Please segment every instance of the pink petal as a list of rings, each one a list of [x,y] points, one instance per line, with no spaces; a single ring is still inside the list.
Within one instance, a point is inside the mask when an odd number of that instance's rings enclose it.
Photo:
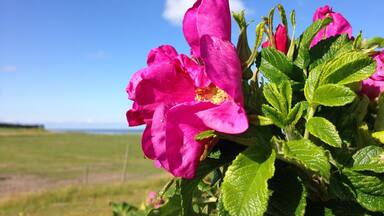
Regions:
[[[154,113],[152,122],[151,131],[151,141],[153,144],[153,149],[154,157],[158,163],[160,163],[162,167],[168,170],[169,170],[169,167],[166,155],[166,129],[167,117],[167,113],[170,107],[170,106],[164,104],[160,104],[156,109]]]
[[[241,83],[242,75],[242,71],[240,61],[235,48],[229,41],[220,40],[222,39],[206,35],[201,38],[201,56],[205,63],[206,68],[206,72],[211,81],[217,86],[224,91],[235,100],[238,104],[243,104],[242,84]]]
[[[326,6],[320,7],[318,8],[315,13],[313,17],[313,21],[315,21],[319,19],[323,19],[328,15],[326,14],[332,13],[333,13],[333,12],[329,5],[324,5]]]
[[[271,46],[273,45],[269,42],[271,41],[266,41],[262,43],[262,48],[266,48]]]
[[[198,8],[201,4],[201,0],[197,0],[193,6],[189,9],[187,11],[184,16],[183,21],[183,32],[186,39],[191,48],[191,51],[192,55],[199,56],[200,54],[199,46],[199,42],[200,36],[197,27],[197,16]]]
[[[224,40],[231,40],[231,18],[228,0],[198,0],[187,12],[184,17],[183,24],[183,31],[186,39],[192,49],[192,54],[196,56],[200,56],[200,48],[199,50],[200,38],[204,35],[208,35],[218,37]]]
[[[194,100],[195,94],[194,83],[186,72],[180,71],[176,68],[174,63],[166,63],[162,63],[154,64],[147,68],[147,72],[144,74],[142,74],[142,81],[137,85],[136,90],[136,102],[141,106],[150,105],[152,104],[155,108],[155,104],[162,103],[167,103],[174,104],[182,102]]]
[[[237,104],[231,101],[228,101],[221,104],[211,108],[195,113],[202,121],[206,126],[217,131],[230,134],[236,134],[244,132],[248,129],[248,120],[245,112],[243,108]]]
[[[135,100],[136,94],[136,89],[137,85],[141,82],[142,78],[142,74],[145,73],[146,69],[145,67],[144,69],[142,69],[133,74],[133,75],[127,87],[126,86],[126,91],[128,94],[128,98],[132,100]]]
[[[288,35],[287,30],[285,26],[281,24],[279,24],[276,30],[276,32],[274,36],[275,41],[276,45],[276,49],[286,54],[288,51]]]
[[[154,149],[154,146],[152,140],[152,135],[151,130],[152,124],[150,123],[148,123],[142,135],[142,149],[146,157],[153,160],[154,158],[155,160],[156,156]]]
[[[350,24],[344,17],[341,13],[333,12],[331,8],[327,5],[323,7],[320,7],[315,13],[313,18],[313,22],[319,19],[323,19],[329,16],[333,19],[333,22],[330,24],[325,28],[319,31],[319,32],[315,37],[311,44],[311,48],[313,46],[323,39],[342,34],[348,34],[349,37],[353,36],[352,35],[352,28]]]
[[[141,125],[145,123],[143,116],[140,110],[131,109],[127,111],[126,116],[129,126],[136,126]]]
[[[180,67],[184,70],[188,72],[194,82],[195,87],[199,88],[203,88],[208,87],[211,83],[205,71],[205,69],[204,65],[199,64],[196,62],[197,60],[192,59],[185,55],[181,54],[179,57],[179,61]]]
[[[276,47],[276,49],[280,51],[285,54],[288,52],[288,35],[287,30],[285,26],[281,24],[279,24],[274,35],[274,40]],[[262,44],[262,48],[264,48],[272,46],[273,45],[269,42],[271,41],[266,41]]]
[[[170,63],[174,61],[174,60],[177,56],[177,52],[172,46],[168,45],[163,45],[159,47],[151,50],[148,55],[147,63],[149,66],[153,64],[160,63],[168,62]],[[133,75],[127,87],[126,86],[126,91],[128,94],[128,98],[132,100],[135,100],[136,96],[136,89],[138,84],[142,81],[144,74],[149,73],[152,71],[147,69],[149,68],[144,68],[133,74]]]
[[[384,92],[384,81],[372,80],[374,79],[369,78],[366,80],[362,81],[362,85],[361,92],[362,93],[366,95],[373,100],[379,96],[380,94],[380,93]]]
[[[151,50],[148,55],[147,59],[147,63],[149,67],[152,64],[165,62],[169,62],[171,61],[178,55],[176,49],[169,45],[163,45],[159,47]]]
[[[167,151],[166,153],[169,165],[169,170],[173,175],[189,179],[194,177],[202,154],[204,150],[204,143],[195,140],[196,135],[201,132],[209,129],[194,113],[213,107],[213,104],[204,102],[191,102],[177,105],[168,111],[166,145]]]
[[[372,76],[371,78],[375,80],[384,81],[384,51],[383,51],[378,54],[374,56],[374,58],[377,64],[376,71]]]

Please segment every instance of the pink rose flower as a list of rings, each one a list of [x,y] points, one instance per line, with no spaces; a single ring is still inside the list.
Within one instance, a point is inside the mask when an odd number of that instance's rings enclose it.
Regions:
[[[376,61],[377,65],[376,71],[371,77],[366,80],[362,81],[362,85],[361,92],[366,95],[372,100],[376,99],[383,91],[384,93],[384,51],[381,51],[373,56],[373,57]]]
[[[289,45],[289,42],[287,30],[285,26],[281,24],[279,24],[276,29],[276,31],[274,35],[273,34],[274,40],[274,42],[276,46],[276,49],[280,51],[285,54],[287,54]],[[272,46],[271,42],[270,41],[266,41],[262,44],[262,48],[264,48]]]
[[[151,205],[155,202],[157,197],[157,193],[155,191],[151,191],[147,196],[146,203],[147,205]]]
[[[225,21],[230,14],[227,0],[198,0],[185,16],[183,26],[185,36],[191,47],[193,58],[182,54],[179,55],[173,47],[167,45],[151,50],[148,56],[147,67],[134,74],[127,88],[129,98],[134,101],[132,108],[127,113],[128,122],[130,126],[146,124],[142,139],[142,147],[146,156],[175,176],[186,178],[193,178],[202,155],[212,147],[212,140],[196,141],[195,136],[203,131],[212,129],[223,133],[232,134],[243,133],[248,127],[248,122],[243,106],[243,99],[241,83],[242,72],[240,62],[235,48],[227,38],[230,31],[230,22]]]
[[[183,31],[186,39],[191,48],[191,54],[195,56],[200,56],[200,49],[201,37],[204,35],[208,35],[216,37],[226,41],[231,41],[231,18],[228,0],[197,0],[193,6],[187,10],[183,20]]]
[[[163,201],[162,197],[157,197],[157,193],[153,191],[151,191],[148,195],[146,201],[146,205],[149,206],[150,206],[156,209],[160,207],[161,207],[162,204],[164,204],[164,199]]]
[[[347,34],[351,39],[352,35],[352,28],[350,24],[344,17],[342,14],[332,11],[332,7],[331,9],[327,4],[326,6],[318,8],[315,13],[313,18],[313,22],[314,21],[328,17],[330,17],[334,20],[328,26],[319,31],[320,32],[316,35],[311,44],[311,47],[315,45],[320,41],[327,38],[338,35],[343,34]]]

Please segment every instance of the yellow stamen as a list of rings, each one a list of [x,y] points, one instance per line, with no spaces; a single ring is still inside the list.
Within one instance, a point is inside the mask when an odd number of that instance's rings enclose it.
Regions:
[[[205,88],[200,88],[196,89],[196,93],[195,100],[197,101],[201,101],[210,102],[214,104],[220,104],[229,98],[228,94],[223,90],[216,87],[217,86],[211,85]]]

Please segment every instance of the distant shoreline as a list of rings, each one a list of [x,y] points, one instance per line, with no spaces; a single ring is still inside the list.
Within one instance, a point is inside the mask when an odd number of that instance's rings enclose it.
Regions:
[[[117,135],[120,134],[142,134],[144,130],[140,129],[60,129],[52,129],[48,128],[47,130],[52,132],[65,133],[77,133],[96,134]]]

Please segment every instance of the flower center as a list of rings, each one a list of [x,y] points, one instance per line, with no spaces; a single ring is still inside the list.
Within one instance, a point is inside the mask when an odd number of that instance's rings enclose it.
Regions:
[[[195,90],[196,94],[195,99],[197,101],[210,102],[214,104],[220,104],[227,100],[229,97],[227,93],[223,90],[211,84],[208,87],[204,88],[198,88]]]

